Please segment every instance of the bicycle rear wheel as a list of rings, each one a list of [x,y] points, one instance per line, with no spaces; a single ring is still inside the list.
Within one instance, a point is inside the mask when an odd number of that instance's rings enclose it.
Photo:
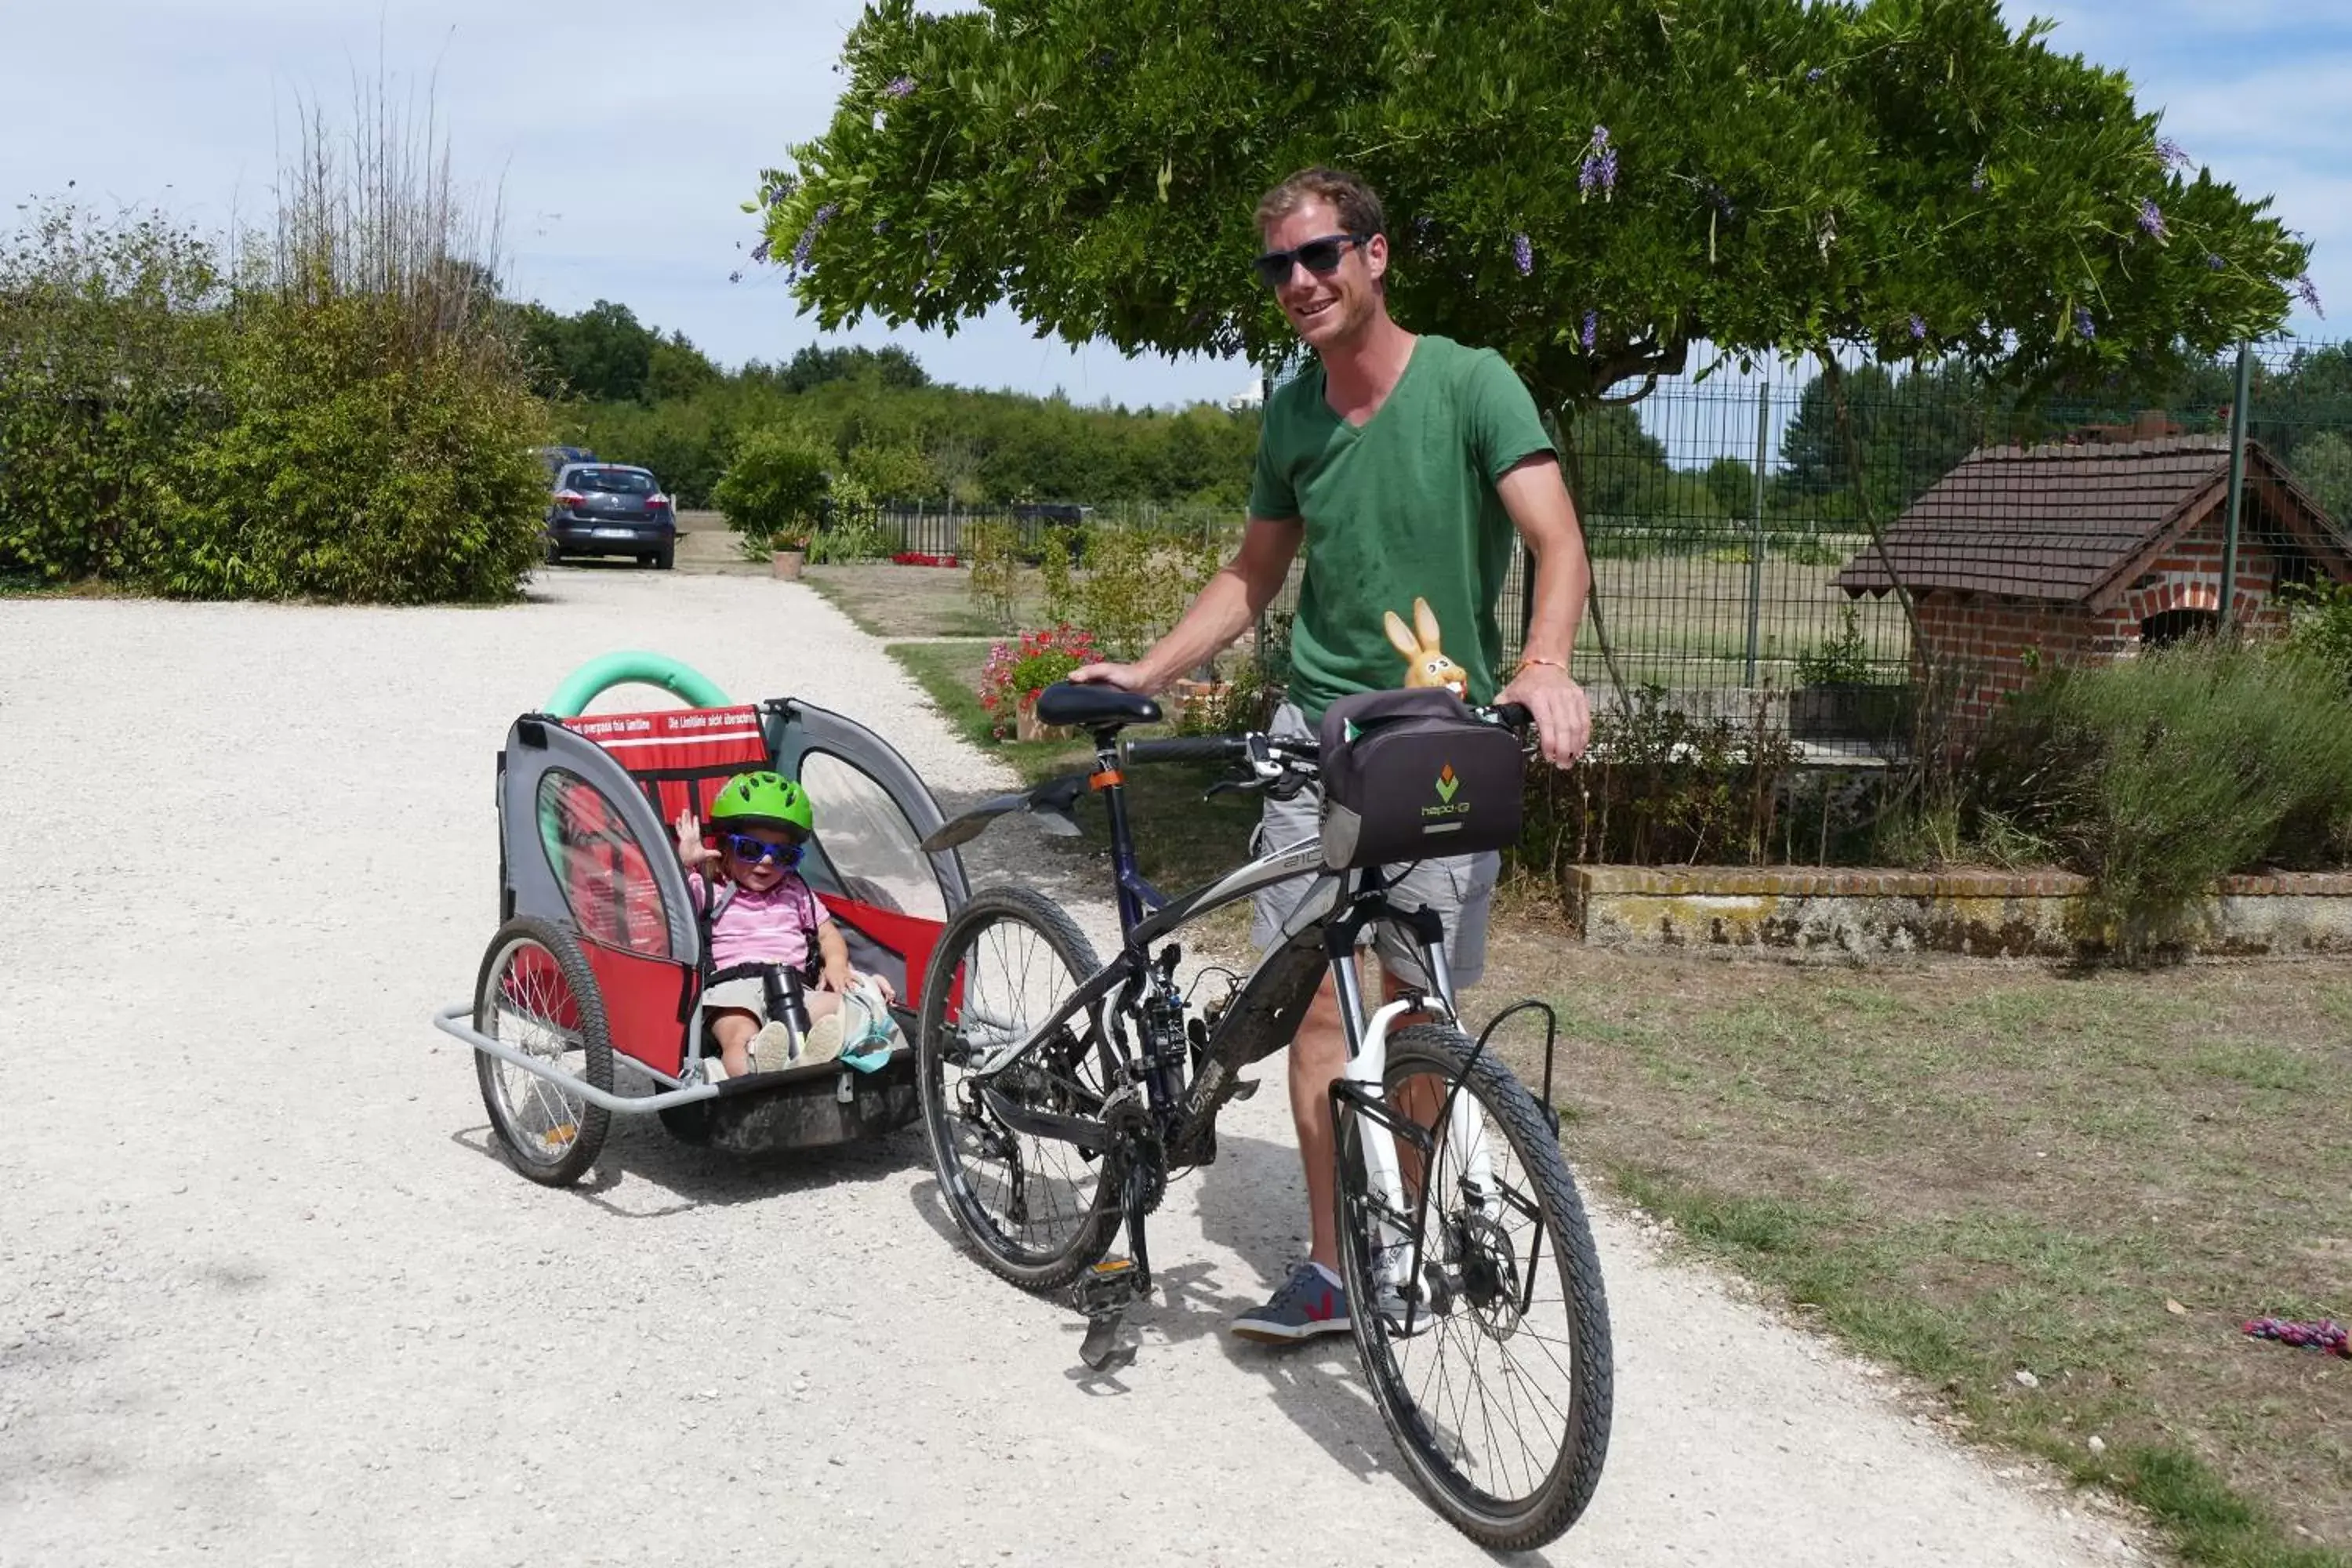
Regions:
[[[1402,1215],[1386,1213],[1368,1173],[1365,1139],[1391,1134],[1360,1115],[1343,1112],[1339,1131],[1339,1232],[1354,1335],[1376,1402],[1410,1468],[1441,1515],[1484,1547],[1515,1551],[1540,1547],[1569,1529],[1590,1501],[1604,1461],[1611,1419],[1612,1355],[1605,1298],[1587,1217],[1557,1139],[1531,1094],[1491,1055],[1472,1061],[1474,1043],[1451,1026],[1421,1024],[1397,1032],[1387,1043],[1384,1091],[1390,1111],[1427,1130],[1435,1149],[1428,1157],[1396,1139],[1408,1198]],[[1473,1131],[1457,1147],[1443,1107],[1456,1083]],[[1426,1179],[1430,1202],[1414,1202]]]
[[[934,952],[925,982],[918,1042],[918,1077],[924,1123],[946,1207],[992,1272],[1027,1289],[1048,1290],[1066,1285],[1106,1254],[1119,1222],[1118,1183],[1105,1178],[1114,1160],[1008,1126],[997,1108],[1003,1104],[1088,1121],[1099,1119],[1109,1088],[1106,1051],[1082,1016],[1015,1066],[984,1080],[971,1069],[992,1049],[1031,1034],[1097,968],[1089,942],[1056,904],[1026,889],[999,887],[974,895],[949,922]]]

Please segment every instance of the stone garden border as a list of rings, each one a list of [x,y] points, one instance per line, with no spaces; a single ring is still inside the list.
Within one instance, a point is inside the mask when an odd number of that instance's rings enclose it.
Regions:
[[[1932,951],[1986,956],[2071,956],[2080,952],[2080,911],[2088,879],[2072,873],[1858,868],[1594,866],[1571,872],[1566,889],[1570,921],[1586,941],[1602,945],[1759,948],[1871,956]],[[2200,955],[2352,953],[2352,873],[2284,873],[2223,878],[2184,921],[2183,946]]]

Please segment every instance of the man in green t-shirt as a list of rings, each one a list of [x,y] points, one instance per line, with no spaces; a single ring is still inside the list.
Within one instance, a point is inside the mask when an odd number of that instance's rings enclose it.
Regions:
[[[1528,392],[1498,354],[1407,331],[1389,317],[1383,290],[1390,253],[1378,196],[1352,175],[1315,167],[1268,191],[1255,215],[1266,248],[1255,264],[1316,362],[1267,400],[1244,533],[1237,556],[1210,582],[1179,623],[1135,663],[1088,666],[1072,678],[1154,691],[1235,641],[1273,599],[1302,546],[1307,551],[1291,643],[1293,676],[1276,731],[1307,733],[1339,696],[1411,684],[1452,684],[1468,702],[1518,701],[1532,710],[1546,758],[1569,766],[1589,740],[1590,710],[1568,664],[1591,580],[1584,544],[1552,447]],[[1241,1336],[1284,1343],[1351,1327],[1337,1265],[1330,1085],[1344,1066],[1346,1042],[1328,980],[1291,1043],[1288,1083],[1310,1202],[1311,1249],[1269,1301],[1234,1323]],[[1487,855],[1419,863],[1398,886],[1401,905],[1425,904],[1446,920],[1449,968],[1461,988],[1478,981],[1498,858]],[[1532,615],[1520,660],[1506,679],[1496,610],[1517,533],[1533,555]],[[1383,928],[1375,941],[1390,995],[1429,984],[1406,933]],[[1294,842],[1316,832],[1318,801],[1266,802],[1262,847]],[[1259,894],[1254,937],[1268,946],[1307,888],[1302,880]]]

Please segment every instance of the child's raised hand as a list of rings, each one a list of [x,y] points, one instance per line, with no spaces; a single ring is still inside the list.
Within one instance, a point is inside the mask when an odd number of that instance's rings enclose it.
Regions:
[[[680,813],[674,825],[679,858],[689,870],[719,859],[719,853],[703,843],[698,823],[690,809]]]

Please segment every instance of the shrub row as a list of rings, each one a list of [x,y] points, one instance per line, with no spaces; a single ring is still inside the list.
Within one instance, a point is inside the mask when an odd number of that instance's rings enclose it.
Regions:
[[[142,592],[193,597],[303,597],[348,602],[492,601],[510,597],[539,552],[546,476],[529,449],[544,439],[544,414],[491,312],[468,310],[478,277],[444,255],[385,279],[354,277],[298,251],[248,251],[233,264],[221,245],[156,216],[109,223],[71,208],[48,208],[0,252],[0,574],[55,582],[94,579]]]

